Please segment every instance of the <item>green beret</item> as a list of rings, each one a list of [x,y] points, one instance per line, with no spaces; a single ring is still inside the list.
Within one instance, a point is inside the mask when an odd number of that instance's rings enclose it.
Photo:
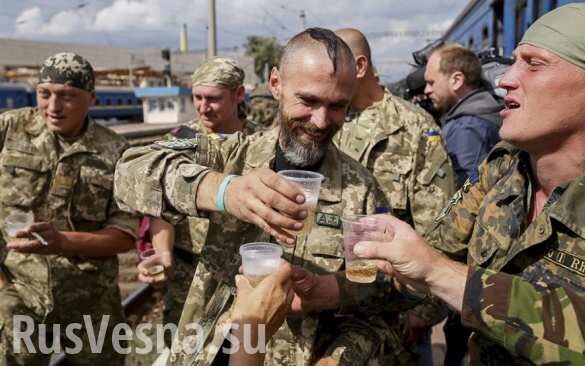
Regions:
[[[90,63],[79,55],[72,53],[58,53],[45,60],[40,70],[39,83],[50,83],[61,84],[74,87],[91,92],[95,90],[95,78],[94,71]]]
[[[567,61],[574,64],[580,68],[585,69],[585,4],[581,3],[573,3],[558,8],[544,15],[533,23],[526,32],[520,43],[521,44],[528,44],[545,49],[557,55]]]
[[[232,89],[236,88],[242,85],[244,80],[244,72],[233,59],[216,57],[208,60],[198,67],[194,72],[192,76],[192,86],[211,86],[224,87]]]

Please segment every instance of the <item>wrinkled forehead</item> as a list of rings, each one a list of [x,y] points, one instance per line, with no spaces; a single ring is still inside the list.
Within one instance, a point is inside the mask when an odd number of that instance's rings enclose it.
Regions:
[[[73,86],[63,84],[48,82],[43,82],[38,84],[37,84],[36,88],[37,92],[49,92],[59,94],[65,93],[72,94],[85,94],[83,93],[91,94],[87,91]]]

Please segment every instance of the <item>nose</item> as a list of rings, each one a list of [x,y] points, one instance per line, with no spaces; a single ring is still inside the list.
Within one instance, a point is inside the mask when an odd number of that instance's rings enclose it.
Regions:
[[[56,95],[52,95],[49,100],[48,107],[48,111],[51,113],[56,113],[60,112],[62,108],[62,104],[60,100]]]
[[[501,77],[499,81],[497,86],[500,88],[504,89],[507,91],[515,89],[518,87],[517,70],[516,64],[511,65]]]
[[[200,113],[205,113],[209,111],[209,104],[207,99],[206,98],[202,98],[199,103],[199,108],[198,108]]]
[[[323,106],[314,110],[312,116],[311,121],[314,125],[320,129],[327,129],[329,125],[328,109]]]
[[[430,84],[426,83],[425,86],[423,93],[428,96],[432,91],[432,87],[431,89]]]

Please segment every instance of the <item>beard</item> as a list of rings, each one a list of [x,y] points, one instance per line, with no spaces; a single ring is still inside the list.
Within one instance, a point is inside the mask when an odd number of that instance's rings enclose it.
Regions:
[[[296,166],[305,167],[314,165],[318,163],[323,159],[329,143],[339,128],[340,127],[334,125],[326,130],[321,129],[309,122],[305,122],[293,119],[289,117],[279,108],[278,120],[280,121],[281,129],[279,140],[280,146],[287,161]],[[295,132],[298,129],[302,129],[311,134],[325,134],[325,136],[317,141],[313,140],[307,143],[302,142],[296,135]]]

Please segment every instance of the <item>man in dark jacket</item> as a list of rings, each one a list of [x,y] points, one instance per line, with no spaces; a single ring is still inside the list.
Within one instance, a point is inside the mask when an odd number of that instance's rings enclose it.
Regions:
[[[498,132],[500,125],[499,111],[502,107],[489,91],[481,86],[481,65],[479,60],[473,52],[459,45],[450,44],[438,48],[433,51],[428,61],[425,73],[426,86],[425,91],[435,107],[441,114],[442,133],[460,185],[468,178],[477,176],[477,168],[490,150],[499,140]]]

